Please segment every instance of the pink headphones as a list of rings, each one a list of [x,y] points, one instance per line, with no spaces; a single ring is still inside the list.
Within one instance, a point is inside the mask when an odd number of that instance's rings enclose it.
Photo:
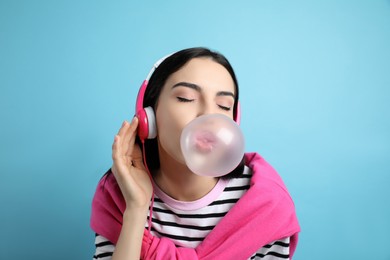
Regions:
[[[147,77],[143,82],[139,90],[137,97],[135,110],[136,112],[135,116],[139,119],[138,131],[138,135],[142,142],[146,139],[154,139],[157,135],[157,130],[155,114],[153,108],[149,106],[144,108],[143,104],[145,92],[149,81],[153,73],[160,64],[168,57],[172,55],[172,53],[162,58],[155,63],[152,68]],[[234,120],[238,125],[240,122],[241,115],[240,107],[240,103],[238,102],[236,110],[236,115]]]

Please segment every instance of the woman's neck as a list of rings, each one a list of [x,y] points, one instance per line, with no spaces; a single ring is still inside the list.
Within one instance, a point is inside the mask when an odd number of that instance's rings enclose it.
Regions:
[[[211,191],[215,186],[218,181],[218,178],[210,177],[206,177],[197,175],[190,171],[186,165],[181,163],[177,161],[167,154],[160,151],[160,169],[156,172],[154,176],[154,180],[161,190],[171,197],[177,200],[182,201],[194,201],[199,199],[203,197]]]

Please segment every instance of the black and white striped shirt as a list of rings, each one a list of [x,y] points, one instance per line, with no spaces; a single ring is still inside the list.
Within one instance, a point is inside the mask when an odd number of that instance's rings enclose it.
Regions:
[[[152,216],[152,226],[151,230],[152,234],[158,237],[165,237],[169,238],[178,246],[193,248],[197,247],[218,223],[249,188],[251,178],[252,174],[250,168],[246,167],[241,177],[228,180],[220,179],[215,187],[204,197],[199,200],[191,202],[185,202],[174,200],[157,187],[155,189],[155,197]],[[259,249],[250,259],[276,260],[289,259],[289,248],[290,238],[288,237],[273,242]],[[111,259],[115,246],[103,236],[96,234],[95,241],[96,251],[93,259],[102,259],[107,260]]]

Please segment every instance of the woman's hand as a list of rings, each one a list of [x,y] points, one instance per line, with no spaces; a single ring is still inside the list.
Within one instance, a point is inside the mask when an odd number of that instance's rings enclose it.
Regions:
[[[114,139],[114,142],[112,146],[112,154],[113,162],[112,171],[118,183],[125,200],[127,209],[135,209],[139,208],[147,210],[152,194],[153,189],[151,181],[143,162],[141,149],[135,142],[137,132],[138,120],[135,116],[130,124],[125,121]]]

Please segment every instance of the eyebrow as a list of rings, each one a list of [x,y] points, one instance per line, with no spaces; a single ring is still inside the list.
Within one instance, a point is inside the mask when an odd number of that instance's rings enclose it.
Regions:
[[[199,92],[201,92],[201,88],[202,89],[199,85],[193,83],[185,82],[179,82],[172,86],[172,89],[180,86],[185,87],[187,87],[195,90]],[[220,91],[218,92],[217,92],[216,96],[230,96],[234,98],[236,98],[235,97],[234,93],[227,91]]]
[[[179,82],[172,86],[172,89],[180,86],[187,87],[195,90],[199,92],[201,91],[201,87],[198,85],[193,83],[185,82]]]

